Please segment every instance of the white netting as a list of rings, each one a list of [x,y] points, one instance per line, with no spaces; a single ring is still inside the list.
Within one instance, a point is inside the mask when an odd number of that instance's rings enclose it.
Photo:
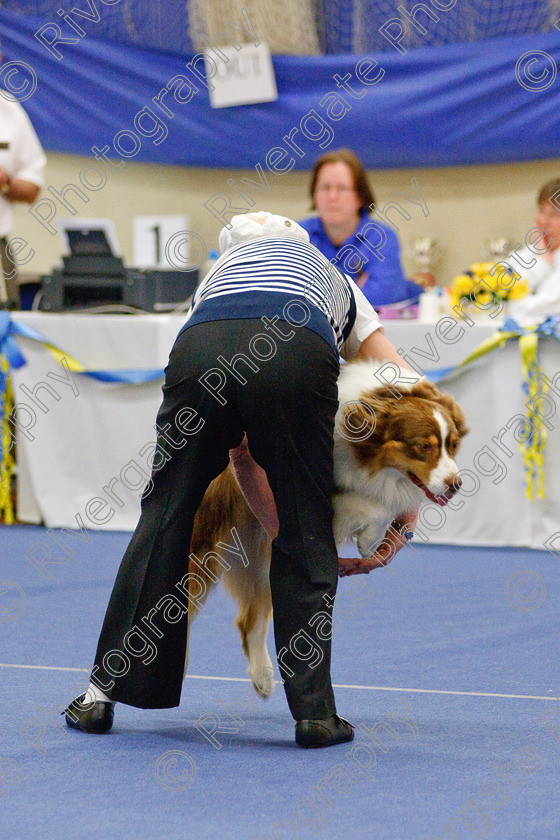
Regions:
[[[458,0],[453,7],[445,11],[428,2],[420,4],[415,0],[379,0],[374,4],[369,0],[352,0],[352,21],[350,51],[356,53],[397,48],[391,41],[391,35],[405,49],[476,41],[552,30],[560,15],[560,0],[474,0]],[[391,19],[398,19],[405,35],[400,34],[398,25],[387,25]],[[450,6],[453,0],[441,0],[439,6]],[[420,6],[427,7],[432,16],[416,7]]]
[[[242,9],[246,8],[259,38],[270,45],[272,54],[367,53],[395,50],[396,46],[382,32],[388,21],[396,18],[402,27],[402,37],[396,25],[389,29],[404,50],[556,30],[555,25],[560,29],[560,0],[459,0],[447,11],[438,8],[435,1],[401,0],[121,0],[113,5],[95,4],[100,17],[99,22],[90,22],[78,17],[74,19],[90,34],[182,54],[198,51],[231,23],[242,25]],[[2,8],[10,11],[30,14],[64,27],[57,10],[87,9],[87,4],[70,0],[3,0]],[[414,19],[417,25],[412,25],[400,7],[410,14],[421,5],[432,11],[432,17],[417,9]],[[439,6],[450,6],[453,0],[438,0]]]
[[[245,0],[243,6],[260,41],[267,43],[272,54],[316,54],[321,52],[317,30],[314,0]],[[203,50],[208,43],[224,44],[224,38],[220,42],[220,37],[230,24],[244,25],[239,0],[189,0],[188,10],[190,37],[195,49]],[[239,37],[240,42],[251,39]]]

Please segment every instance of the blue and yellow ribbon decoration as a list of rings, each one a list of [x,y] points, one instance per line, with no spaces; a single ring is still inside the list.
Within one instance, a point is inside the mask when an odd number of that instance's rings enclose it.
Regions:
[[[538,361],[538,343],[540,337],[549,336],[560,338],[560,316],[550,316],[541,324],[528,328],[521,327],[517,322],[509,317],[497,332],[482,342],[459,364],[453,367],[438,369],[426,372],[426,378],[435,383],[502,346],[509,340],[518,339],[521,356],[521,365],[524,381],[522,386],[527,396],[526,427],[530,431],[518,444],[524,462],[526,481],[526,495],[529,500],[534,500],[535,486],[537,498],[544,499],[544,452],[547,436],[545,424],[538,420],[538,413],[529,410],[528,406],[536,404],[539,396],[546,394],[548,389],[544,375]]]
[[[89,370],[80,362],[72,356],[53,344],[36,330],[11,318],[8,312],[0,311],[0,423],[1,447],[0,474],[0,520],[10,525],[14,520],[14,513],[11,495],[12,478],[15,467],[15,460],[7,441],[13,441],[13,431],[10,427],[14,401],[10,372],[25,365],[26,361],[15,339],[19,337],[39,342],[60,365],[64,364],[74,374],[82,375],[101,382],[119,384],[142,384],[162,378],[164,374],[163,368],[103,370]]]
[[[80,374],[102,382],[121,384],[143,384],[163,377],[165,371],[161,368],[132,369],[88,370],[83,364],[51,342],[37,331],[10,318],[8,313],[0,312],[0,353],[4,353],[5,348],[11,367],[18,368],[26,363],[15,341],[15,337],[27,338],[41,343],[60,365],[63,359],[72,373]]]
[[[0,464],[0,519],[9,525],[15,520],[11,496],[11,486],[15,463],[11,450],[4,445],[6,439],[12,439],[9,427],[14,404],[10,372],[25,365],[26,361],[16,342],[16,336],[40,342],[60,365],[64,362],[72,373],[85,376],[101,382],[120,384],[142,384],[164,377],[164,370],[160,368],[146,369],[88,370],[82,363],[55,345],[33,328],[13,320],[7,312],[0,311],[0,431],[2,443],[2,458]],[[528,396],[527,402],[534,402],[539,395],[546,393],[546,385],[538,360],[538,341],[541,336],[553,336],[560,339],[560,317],[552,316],[538,326],[526,329],[510,319],[493,335],[483,341],[458,365],[426,372],[426,378],[435,383],[502,346],[509,340],[518,339],[522,359],[523,387]],[[526,418],[530,432],[519,444],[525,467],[527,484],[526,491],[527,497],[533,501],[535,482],[537,486],[537,498],[544,498],[544,450],[546,442],[546,429],[535,414],[527,411]]]
[[[12,483],[12,477],[15,467],[15,460],[10,448],[7,447],[7,442],[12,439],[9,430],[10,416],[14,406],[11,382],[9,374],[10,367],[7,357],[0,352],[0,437],[2,449],[2,458],[0,462],[0,520],[8,524],[12,524],[14,520],[14,513],[11,493]]]
[[[537,422],[538,418],[535,413],[528,410],[526,414],[527,427],[529,431],[528,435],[520,440],[519,447],[524,460],[526,480],[526,495],[530,500],[534,500],[534,485],[537,484],[537,498],[545,499],[544,484],[544,452],[547,436],[546,426],[541,422]],[[526,406],[535,405],[538,397],[546,392],[548,388],[543,378],[543,373],[538,361],[538,335],[537,330],[520,335],[519,342],[524,380],[523,388],[527,395]]]

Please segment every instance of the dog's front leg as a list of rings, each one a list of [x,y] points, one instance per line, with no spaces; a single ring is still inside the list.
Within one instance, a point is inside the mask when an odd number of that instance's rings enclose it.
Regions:
[[[387,527],[392,518],[387,509],[375,503],[370,499],[360,494],[352,492],[339,492],[333,498],[334,513],[333,528],[336,543],[339,548],[357,536],[358,548],[362,557],[366,558],[371,556],[374,547],[383,538]]]
[[[382,540],[386,532],[389,522],[385,519],[370,522],[358,532],[357,539],[357,544],[360,554],[363,558],[367,558],[371,557],[377,547]]]

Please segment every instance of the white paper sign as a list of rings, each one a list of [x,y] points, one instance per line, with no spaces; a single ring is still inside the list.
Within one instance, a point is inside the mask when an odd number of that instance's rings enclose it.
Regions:
[[[133,234],[134,266],[140,268],[185,270],[191,268],[189,261],[190,252],[188,235],[181,237],[182,232],[189,233],[189,218],[186,214],[175,216],[135,216],[133,220]]]
[[[209,83],[209,94],[211,107],[216,108],[272,101],[277,99],[277,91],[273,67],[268,46],[262,42],[257,46],[245,43],[238,51],[232,46],[221,46],[204,52],[207,79]],[[215,55],[219,54],[219,61]]]
[[[63,254],[68,257],[71,253],[71,249],[68,233],[77,230],[85,234],[91,231],[102,231],[111,249],[112,254],[117,257],[121,256],[115,225],[111,219],[74,217],[76,218],[63,218],[57,221],[63,245]]]

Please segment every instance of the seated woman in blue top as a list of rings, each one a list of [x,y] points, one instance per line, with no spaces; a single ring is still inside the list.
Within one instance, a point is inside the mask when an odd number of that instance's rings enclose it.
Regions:
[[[416,301],[423,290],[422,286],[408,280],[401,267],[399,241],[393,229],[369,217],[370,208],[375,202],[364,168],[358,158],[347,148],[323,154],[314,165],[309,189],[313,208],[319,215],[298,222],[308,232],[311,242],[342,271],[353,278],[370,303],[375,307],[410,299]]]

